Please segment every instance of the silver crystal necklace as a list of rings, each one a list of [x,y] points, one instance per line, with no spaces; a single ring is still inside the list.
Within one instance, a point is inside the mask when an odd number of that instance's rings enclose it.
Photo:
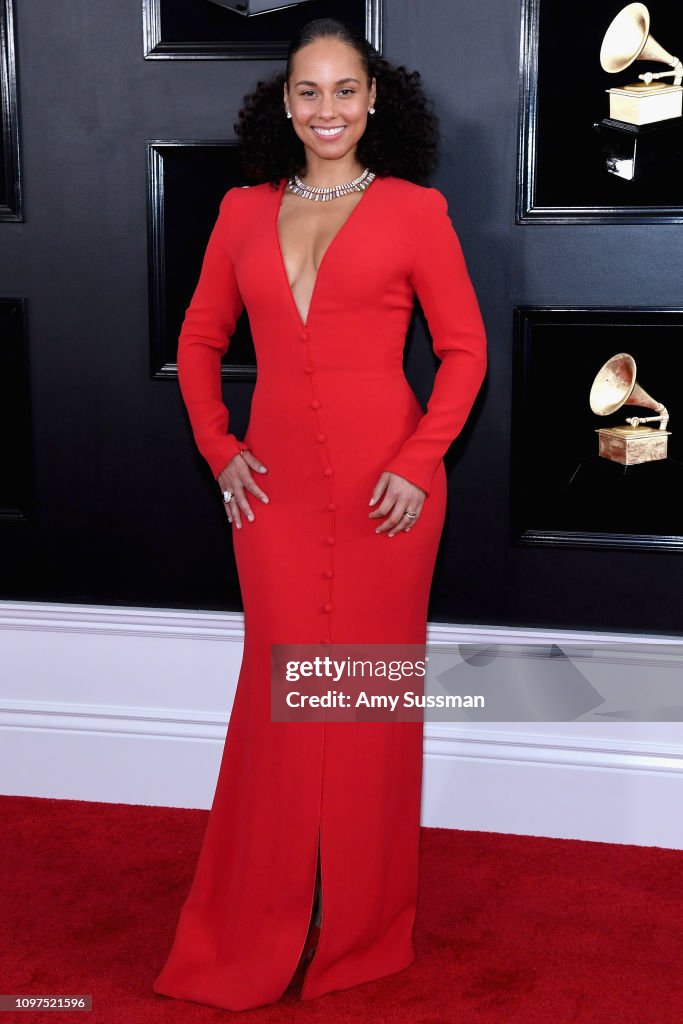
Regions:
[[[364,191],[370,184],[375,177],[375,173],[366,168],[359,176],[349,182],[326,187],[318,187],[306,185],[296,173],[288,179],[288,187],[291,192],[308,199],[315,201],[329,201],[348,194],[354,191]]]

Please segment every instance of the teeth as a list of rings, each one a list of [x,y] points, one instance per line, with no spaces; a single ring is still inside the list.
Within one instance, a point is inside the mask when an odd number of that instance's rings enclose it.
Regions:
[[[317,133],[322,135],[331,136],[340,134],[344,130],[344,126],[338,128],[326,129],[315,127],[312,129]]]

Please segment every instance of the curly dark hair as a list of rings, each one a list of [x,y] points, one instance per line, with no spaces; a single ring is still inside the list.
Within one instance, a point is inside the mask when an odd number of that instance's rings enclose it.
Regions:
[[[420,73],[390,63],[349,23],[337,18],[320,18],[307,22],[290,43],[285,70],[257,83],[255,89],[245,96],[234,129],[238,137],[241,163],[246,178],[255,183],[269,182],[275,187],[281,179],[305,171],[306,159],[304,145],[285,116],[283,101],[283,84],[290,79],[294,54],[308,44],[322,37],[336,38],[353,47],[359,55],[369,84],[375,76],[377,97],[376,113],[368,117],[366,128],[357,145],[357,159],[378,176],[397,176],[419,184],[424,182],[436,166],[439,140],[439,123],[431,102],[423,92]]]

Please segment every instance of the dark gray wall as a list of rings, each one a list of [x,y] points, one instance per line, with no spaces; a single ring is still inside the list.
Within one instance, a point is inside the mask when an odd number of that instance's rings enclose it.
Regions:
[[[141,0],[68,0],[59,4],[19,0],[17,21],[25,224],[0,224],[0,295],[27,297],[37,503],[34,523],[0,525],[1,598],[12,599],[204,608],[241,608],[228,525],[216,487],[197,456],[175,382],[149,380],[145,139],[229,139],[242,95],[278,64],[268,61],[143,61]],[[434,584],[430,617],[435,620],[679,633],[680,558],[675,552],[532,548],[511,544],[509,527],[512,306],[524,303],[571,305],[677,304],[682,269],[679,225],[514,225],[520,9],[512,0],[474,4],[449,0],[386,0],[383,50],[388,59],[419,69],[441,117],[445,143],[440,168],[432,183],[447,194],[489,333],[489,373],[465,438],[449,456],[450,508]],[[434,364],[419,316],[409,346],[407,372],[421,399],[428,395]],[[224,387],[235,433],[246,429],[252,383],[229,383]]]

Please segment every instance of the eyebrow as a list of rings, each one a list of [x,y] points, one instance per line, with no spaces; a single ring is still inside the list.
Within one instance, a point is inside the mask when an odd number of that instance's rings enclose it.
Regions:
[[[347,82],[355,82],[360,84],[359,80],[351,77],[347,77],[339,80],[334,84],[341,84]],[[306,80],[302,80],[295,83],[295,87],[302,84],[315,86],[317,83],[313,81]]]

